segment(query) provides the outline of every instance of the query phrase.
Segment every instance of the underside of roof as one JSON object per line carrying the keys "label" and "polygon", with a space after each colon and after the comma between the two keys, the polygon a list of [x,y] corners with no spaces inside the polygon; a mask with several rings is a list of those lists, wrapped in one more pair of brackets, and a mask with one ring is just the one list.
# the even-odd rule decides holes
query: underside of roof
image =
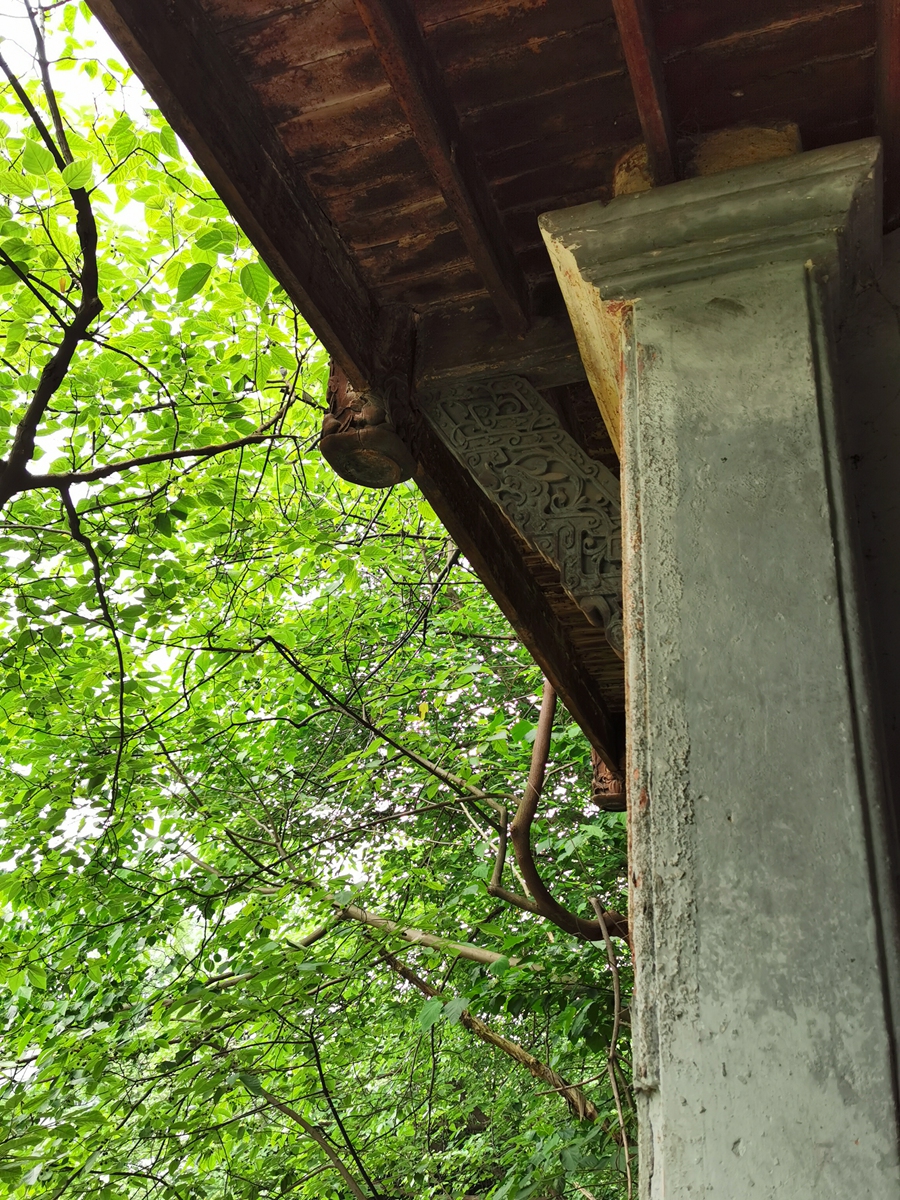
{"label": "underside of roof", "polygon": [[[644,141],[657,184],[689,173],[692,152],[704,133],[740,125],[795,122],[805,150],[882,132],[885,142],[887,219],[900,215],[897,156],[900,141],[900,34],[895,0],[416,0],[91,0],[92,6],[337,362],[358,386],[375,386],[388,375],[403,375],[416,388],[505,373],[523,376],[547,398],[583,449],[609,466],[616,458],[590,391],[536,219],[543,212],[612,197],[615,164],[635,144]],[[472,480],[423,435],[418,440],[421,485],[607,760],[619,760],[624,689],[621,663],[558,585],[547,565],[474,490]],[[534,593],[526,603],[514,582],[518,571]],[[483,509],[473,526],[472,505]]]}

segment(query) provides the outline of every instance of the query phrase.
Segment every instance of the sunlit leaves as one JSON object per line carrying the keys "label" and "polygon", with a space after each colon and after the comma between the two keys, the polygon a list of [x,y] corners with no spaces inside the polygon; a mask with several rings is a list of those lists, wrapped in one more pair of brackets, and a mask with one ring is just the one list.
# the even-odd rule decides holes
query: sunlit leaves
{"label": "sunlit leaves", "polygon": [[188,267],[179,275],[177,283],[176,300],[182,302],[197,294],[205,285],[211,273],[211,267],[205,263],[195,263]]}
{"label": "sunlit leaves", "polygon": [[33,175],[45,175],[55,166],[55,160],[53,155],[45,146],[30,138],[26,140],[22,156],[22,165],[25,171]]}
{"label": "sunlit leaves", "polygon": [[[599,1196],[618,1196],[614,1108],[603,1081],[612,1005],[605,956],[486,894],[497,843],[490,810],[467,804],[419,764],[423,755],[495,794],[515,794],[527,774],[540,674],[464,562],[445,572],[452,546],[413,486],[366,493],[335,478],[316,450],[328,366],[324,352],[147,97],[128,98],[122,63],[79,44],[89,34],[74,4],[47,13],[63,29],[58,64],[95,81],[96,100],[80,115],[62,101],[74,163],[58,172],[13,96],[1,92],[0,246],[29,279],[0,268],[1,428],[15,425],[60,332],[51,309],[79,303],[79,250],[70,188],[90,187],[100,229],[102,312],[37,433],[42,471],[81,471],[142,461],[71,489],[82,533],[94,547],[107,608],[100,602],[93,560],[73,535],[56,488],[23,493],[0,516],[0,790],[3,826],[0,1045],[6,1080],[0,1103],[6,1150],[0,1181],[15,1200],[40,1196],[196,1200],[340,1196],[318,1148],[265,1103],[263,1088],[298,1110],[349,1155],[334,1110],[383,1196],[530,1196],[563,1192],[565,1170]],[[534,837],[544,870],[561,901],[590,916],[589,896],[623,904],[625,820],[589,809],[589,746],[560,712],[551,774]],[[563,1104],[462,1024],[466,1008],[573,1079],[592,1078],[601,1124],[574,1128]],[[337,919],[347,903],[503,956],[491,969]],[[263,426],[293,400],[280,434],[216,456],[165,457],[230,442]],[[443,996],[426,1000],[379,955],[386,947]]]}
{"label": "sunlit leaves", "polygon": [[265,267],[256,261],[245,265],[240,272],[240,283],[245,294],[257,304],[262,304],[268,296],[271,282],[271,277]]}
{"label": "sunlit leaves", "polygon": [[90,185],[93,175],[93,165],[91,161],[82,159],[74,161],[66,166],[62,172],[62,178],[69,188],[73,189],[86,188]]}

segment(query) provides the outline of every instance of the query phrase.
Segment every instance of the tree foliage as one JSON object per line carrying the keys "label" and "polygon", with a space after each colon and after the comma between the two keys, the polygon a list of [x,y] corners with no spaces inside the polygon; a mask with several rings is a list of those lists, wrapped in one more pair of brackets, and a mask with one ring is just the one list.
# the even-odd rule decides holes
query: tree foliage
{"label": "tree foliage", "polygon": [[[0,471],[0,544],[2,863],[0,1182],[16,1198],[494,1197],[621,1196],[632,1128],[626,1085],[628,952],[612,971],[606,952],[489,893],[502,825],[523,789],[538,721],[539,673],[412,484],[375,494],[337,480],[315,450],[328,366],[321,346],[127,70],[104,50],[84,5],[62,4],[34,14],[37,64],[0,93],[0,414],[8,441]],[[591,806],[589,748],[562,710],[553,725],[548,776],[532,837],[536,861],[558,900],[583,917],[625,904],[624,817]],[[46,21],[54,78],[71,80],[57,105],[39,54]],[[502,878],[521,893],[510,862]]]}

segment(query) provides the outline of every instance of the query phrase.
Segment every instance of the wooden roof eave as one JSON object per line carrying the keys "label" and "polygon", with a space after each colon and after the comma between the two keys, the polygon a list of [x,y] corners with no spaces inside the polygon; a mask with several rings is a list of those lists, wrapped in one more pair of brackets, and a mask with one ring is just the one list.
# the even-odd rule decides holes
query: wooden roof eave
{"label": "wooden roof eave", "polygon": [[196,0],[91,0],[91,7],[173,127],[186,142],[199,165],[315,331],[356,386],[364,386],[376,372],[377,310],[346,246],[290,160],[255,95]]}

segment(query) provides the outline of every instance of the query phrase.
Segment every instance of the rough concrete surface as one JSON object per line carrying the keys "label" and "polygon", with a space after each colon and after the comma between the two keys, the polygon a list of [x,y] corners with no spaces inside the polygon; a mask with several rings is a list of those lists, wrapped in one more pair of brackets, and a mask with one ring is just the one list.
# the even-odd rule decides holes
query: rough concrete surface
{"label": "rough concrete surface", "polygon": [[[880,386],[881,407],[867,395],[858,437],[868,455],[866,488],[849,491],[842,480],[846,454],[838,440],[834,331],[845,318],[843,374],[851,360],[851,290],[877,267],[879,174],[868,142],[747,169],[745,187],[698,179],[642,196],[630,197],[631,215],[601,210],[559,235],[585,278],[604,295],[634,299],[633,322],[623,342],[623,458],[634,928],[637,960],[635,1059],[641,1107],[641,1191],[646,1200],[691,1198],[817,1200],[900,1198],[894,1031],[897,971],[889,822],[884,784],[885,748],[865,662],[866,614],[886,629],[897,585],[897,506],[888,498],[887,524],[869,518],[866,535],[878,558],[866,581],[882,598],[867,605],[853,568],[854,499],[880,506],[891,470],[875,429],[898,392],[900,334],[887,332],[887,308],[872,290],[869,342],[888,356],[864,387]],[[900,666],[895,639],[879,668],[883,682]],[[604,222],[616,225],[612,242],[629,253],[624,267],[604,242]]]}
{"label": "rough concrete surface", "polygon": [[840,340],[842,442],[846,478],[856,517],[858,560],[864,590],[870,658],[878,689],[883,738],[881,749],[892,802],[895,829],[900,828],[900,566],[900,230],[884,238],[884,267],[878,279],[858,295],[847,316]]}

